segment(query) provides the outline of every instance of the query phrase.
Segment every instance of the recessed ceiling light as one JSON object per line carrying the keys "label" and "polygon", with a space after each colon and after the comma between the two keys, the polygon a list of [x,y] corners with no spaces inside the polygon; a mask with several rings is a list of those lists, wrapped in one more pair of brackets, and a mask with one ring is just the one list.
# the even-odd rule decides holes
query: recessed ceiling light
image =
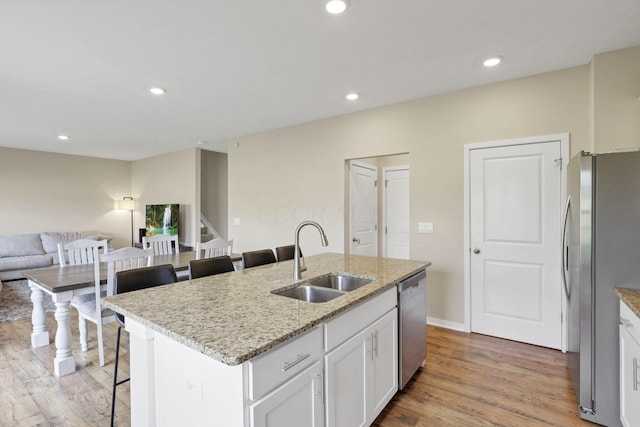
{"label": "recessed ceiling light", "polygon": [[161,88],[157,87],[154,87],[150,89],[150,92],[155,95],[163,95],[165,92],[165,90]]}
{"label": "recessed ceiling light", "polygon": [[350,93],[346,95],[346,98],[351,101],[354,101],[358,99],[359,97],[360,96],[356,93]]}
{"label": "recessed ceiling light", "polygon": [[501,63],[503,58],[499,56],[494,56],[487,59],[483,62],[483,65],[486,67],[492,67],[496,66]]}
{"label": "recessed ceiling light", "polygon": [[204,145],[207,143],[204,141],[198,141],[197,144],[200,145]]}
{"label": "recessed ceiling light", "polygon": [[61,135],[63,134],[59,135],[58,134],[58,139],[61,140],[65,140],[63,141],[69,140],[69,136],[65,135]]}
{"label": "recessed ceiling light", "polygon": [[329,1],[325,1],[325,7],[328,12],[332,14],[339,14],[344,12],[348,6],[348,0],[327,0]]}

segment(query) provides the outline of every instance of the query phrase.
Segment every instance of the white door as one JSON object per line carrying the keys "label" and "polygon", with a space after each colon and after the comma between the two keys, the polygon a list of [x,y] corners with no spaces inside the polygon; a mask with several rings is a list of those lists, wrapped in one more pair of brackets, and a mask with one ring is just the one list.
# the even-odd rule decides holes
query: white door
{"label": "white door", "polygon": [[378,209],[377,205],[378,201],[377,192],[377,167],[372,165],[350,160],[350,253],[360,255],[377,256],[377,215]]}
{"label": "white door", "polygon": [[477,149],[471,149],[469,160],[471,309],[471,331],[553,348],[561,348],[561,284],[560,280],[561,214],[561,157],[560,141]]}
{"label": "white door", "polygon": [[384,243],[383,248],[385,257],[392,258],[409,259],[409,169],[407,165],[402,167],[384,168],[383,209]]}

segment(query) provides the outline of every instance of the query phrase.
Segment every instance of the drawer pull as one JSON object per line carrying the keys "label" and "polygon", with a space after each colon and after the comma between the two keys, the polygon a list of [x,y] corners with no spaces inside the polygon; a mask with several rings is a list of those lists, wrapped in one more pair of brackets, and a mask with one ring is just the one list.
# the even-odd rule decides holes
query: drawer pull
{"label": "drawer pull", "polygon": [[301,362],[305,360],[310,357],[310,353],[307,353],[303,354],[299,354],[294,361],[290,362],[284,362],[282,369],[283,372],[285,372]]}
{"label": "drawer pull", "polygon": [[624,326],[625,328],[629,328],[633,327],[633,325],[631,321],[625,318],[621,317],[620,316],[619,321],[620,325]]}
{"label": "drawer pull", "polygon": [[635,356],[633,359],[633,389],[634,391],[638,391],[638,360]]}

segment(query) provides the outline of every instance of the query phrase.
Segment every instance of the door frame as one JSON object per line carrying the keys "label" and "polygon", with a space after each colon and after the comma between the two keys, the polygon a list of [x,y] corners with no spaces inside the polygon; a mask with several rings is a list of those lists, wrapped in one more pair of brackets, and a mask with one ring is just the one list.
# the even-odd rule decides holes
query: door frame
{"label": "door frame", "polygon": [[[410,165],[400,165],[398,166],[390,166],[382,168],[382,181],[386,184],[383,190],[382,203],[382,227],[387,227],[387,188],[386,186],[387,174],[389,171],[408,170],[410,175]],[[385,257],[387,256],[387,233],[383,231],[382,236],[382,256]],[[409,207],[409,213],[410,211],[410,196],[408,201]],[[410,248],[410,241],[409,246]]]}
{"label": "door frame", "polygon": [[[471,264],[470,249],[470,218],[470,154],[470,150],[550,142],[559,141],[562,165],[561,174],[561,208],[557,214],[561,224],[564,205],[567,196],[566,191],[567,165],[570,159],[570,138],[569,133],[547,135],[491,141],[487,142],[464,144],[464,245],[463,249],[464,255],[464,332],[471,332],[471,285],[470,268]],[[567,321],[566,298],[562,298],[561,303],[561,350],[566,353],[567,345]],[[564,297],[564,289],[561,293]]]}

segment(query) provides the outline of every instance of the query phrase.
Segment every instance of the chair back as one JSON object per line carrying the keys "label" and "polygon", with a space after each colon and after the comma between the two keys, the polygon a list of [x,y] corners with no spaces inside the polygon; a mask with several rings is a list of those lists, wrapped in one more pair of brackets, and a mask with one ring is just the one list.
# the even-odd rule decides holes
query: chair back
{"label": "chair back", "polygon": [[[276,247],[276,253],[278,262],[295,259],[294,258],[295,249],[295,245],[286,245],[288,246],[284,246]],[[299,253],[301,258],[303,257],[301,249],[299,247]]]}
{"label": "chair back", "polygon": [[179,249],[178,236],[176,235],[171,236],[159,234],[148,237],[144,236],[142,239],[142,245],[143,249],[153,248],[154,255],[166,255],[175,254],[179,253]]}
{"label": "chair back", "polygon": [[249,268],[268,264],[277,262],[275,256],[271,249],[264,249],[260,250],[245,252],[242,253],[243,261],[244,268]]}
{"label": "chair back", "polygon": [[217,238],[211,240],[207,242],[196,242],[196,260],[204,258],[211,258],[226,255],[230,256],[232,250],[233,240],[226,240],[221,238]]}
{"label": "chair back", "polygon": [[[177,276],[174,268],[172,264],[163,264],[165,265],[152,266],[119,271],[115,273],[114,282],[114,294],[119,294],[177,282]],[[124,317],[120,314],[116,312],[116,320],[124,327]]]}
{"label": "chair back", "polygon": [[229,255],[224,255],[218,257],[208,258],[197,260],[191,260],[189,263],[189,279],[195,279],[201,277],[209,276],[223,273],[235,271],[233,263]]}
{"label": "chair back", "polygon": [[98,248],[99,253],[108,253],[108,240],[79,239],[65,244],[61,243],[57,244],[59,264],[61,267],[70,266],[86,264],[93,264],[95,261],[93,248]]}
{"label": "chair back", "polygon": [[145,249],[141,249],[133,247],[127,247],[105,254],[98,254],[99,263],[95,263],[96,287],[96,299],[99,300],[100,269],[99,264],[103,262],[107,265],[107,296],[114,295],[114,282],[116,273],[122,271],[145,267],[149,267],[153,265],[153,261],[154,253],[152,248]]}

